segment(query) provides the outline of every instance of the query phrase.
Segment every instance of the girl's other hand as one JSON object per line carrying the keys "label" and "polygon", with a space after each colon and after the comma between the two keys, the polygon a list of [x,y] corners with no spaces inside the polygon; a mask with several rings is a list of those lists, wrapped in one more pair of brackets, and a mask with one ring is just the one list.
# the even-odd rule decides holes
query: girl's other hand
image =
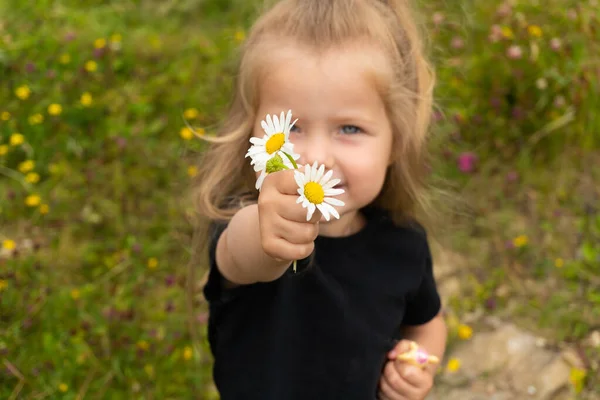
{"label": "girl's other hand", "polygon": [[433,377],[429,371],[399,360],[396,360],[394,355],[402,354],[410,350],[410,341],[402,339],[390,353],[392,359],[385,364],[380,382],[378,400],[423,400],[427,395],[433,386]]}

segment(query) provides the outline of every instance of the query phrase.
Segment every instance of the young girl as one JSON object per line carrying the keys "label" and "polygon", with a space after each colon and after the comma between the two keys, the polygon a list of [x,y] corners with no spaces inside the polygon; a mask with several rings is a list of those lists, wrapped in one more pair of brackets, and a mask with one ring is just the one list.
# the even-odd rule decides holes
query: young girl
{"label": "young girl", "polygon": [[[198,177],[197,202],[200,214],[211,221],[207,230],[210,270],[204,293],[210,305],[209,340],[214,357],[214,379],[222,399],[298,400],[327,399],[423,399],[432,387],[436,364],[425,361],[443,357],[446,337],[426,234],[414,217],[424,202],[425,143],[432,98],[433,77],[425,59],[419,37],[406,0],[280,0],[256,21],[243,48],[234,99],[221,133],[204,155]],[[296,202],[298,189],[292,169],[267,175],[259,192],[254,188],[257,177],[245,155],[251,137],[262,137],[261,119],[290,109],[298,120],[289,136],[301,164],[323,164],[340,182],[344,206],[336,208],[341,218],[325,220],[317,210],[308,222],[305,210]],[[291,266],[298,259],[296,273]]]}

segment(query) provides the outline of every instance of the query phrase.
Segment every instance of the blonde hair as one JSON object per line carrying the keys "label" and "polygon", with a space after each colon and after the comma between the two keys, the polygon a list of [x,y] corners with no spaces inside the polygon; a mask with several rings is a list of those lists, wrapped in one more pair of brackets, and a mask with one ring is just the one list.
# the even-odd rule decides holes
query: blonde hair
{"label": "blonde hair", "polygon": [[216,137],[208,139],[213,145],[203,153],[195,183],[193,196],[198,214],[207,220],[229,220],[246,201],[255,201],[257,194],[254,189],[255,175],[244,155],[249,145],[259,100],[257,86],[264,71],[264,44],[287,38],[318,52],[358,41],[367,41],[383,50],[393,70],[393,79],[381,94],[385,102],[394,133],[392,154],[394,159],[389,169],[382,191],[375,201],[377,205],[389,211],[397,222],[415,218],[427,208],[427,194],[424,183],[426,164],[426,139],[431,112],[434,75],[426,59],[420,35],[408,0],[280,0],[262,14],[254,24],[242,49],[238,75],[235,83],[233,100],[221,130]]}
{"label": "blonde hair", "polygon": [[[250,31],[241,51],[232,103],[217,137],[204,138],[212,144],[202,155],[192,191],[192,195],[199,220],[192,244],[189,283],[189,306],[193,309],[194,272],[205,256],[209,221],[228,220],[245,204],[256,201],[258,194],[254,187],[256,178],[248,160],[243,157],[248,148],[259,104],[258,86],[266,68],[263,55],[268,44],[279,43],[284,39],[318,52],[357,42],[367,43],[383,51],[393,72],[391,82],[380,88],[394,134],[392,153],[394,158],[386,177],[382,191],[375,200],[376,205],[389,211],[397,223],[415,220],[429,226],[423,217],[431,214],[425,182],[426,170],[426,140],[432,105],[434,75],[425,56],[421,37],[408,0],[280,0],[263,12]],[[190,328],[194,336],[193,322],[190,318]]]}

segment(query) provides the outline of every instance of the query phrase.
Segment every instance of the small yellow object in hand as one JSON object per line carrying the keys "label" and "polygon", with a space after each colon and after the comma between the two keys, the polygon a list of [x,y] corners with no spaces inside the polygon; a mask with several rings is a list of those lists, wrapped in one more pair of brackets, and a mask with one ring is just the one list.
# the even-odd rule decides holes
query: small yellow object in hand
{"label": "small yellow object in hand", "polygon": [[403,361],[416,366],[422,369],[426,368],[429,365],[438,364],[439,360],[437,356],[430,355],[423,349],[419,347],[417,343],[411,340],[410,345],[410,349],[406,352],[398,355],[397,360]]}

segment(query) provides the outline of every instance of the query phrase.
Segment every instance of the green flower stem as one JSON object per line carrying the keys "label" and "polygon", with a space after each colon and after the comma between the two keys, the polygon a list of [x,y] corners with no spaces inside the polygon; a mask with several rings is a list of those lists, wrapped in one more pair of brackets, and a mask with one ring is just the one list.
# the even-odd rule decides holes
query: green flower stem
{"label": "green flower stem", "polygon": [[290,161],[294,167],[294,169],[298,169],[298,166],[294,160],[290,155],[285,152],[282,153],[290,160]]}
{"label": "green flower stem", "polygon": [[[290,155],[285,152],[282,153],[290,160],[290,161],[294,167],[294,169],[298,169],[298,166],[295,161]],[[294,260],[293,265],[293,270],[295,274],[297,271],[297,260]]]}

